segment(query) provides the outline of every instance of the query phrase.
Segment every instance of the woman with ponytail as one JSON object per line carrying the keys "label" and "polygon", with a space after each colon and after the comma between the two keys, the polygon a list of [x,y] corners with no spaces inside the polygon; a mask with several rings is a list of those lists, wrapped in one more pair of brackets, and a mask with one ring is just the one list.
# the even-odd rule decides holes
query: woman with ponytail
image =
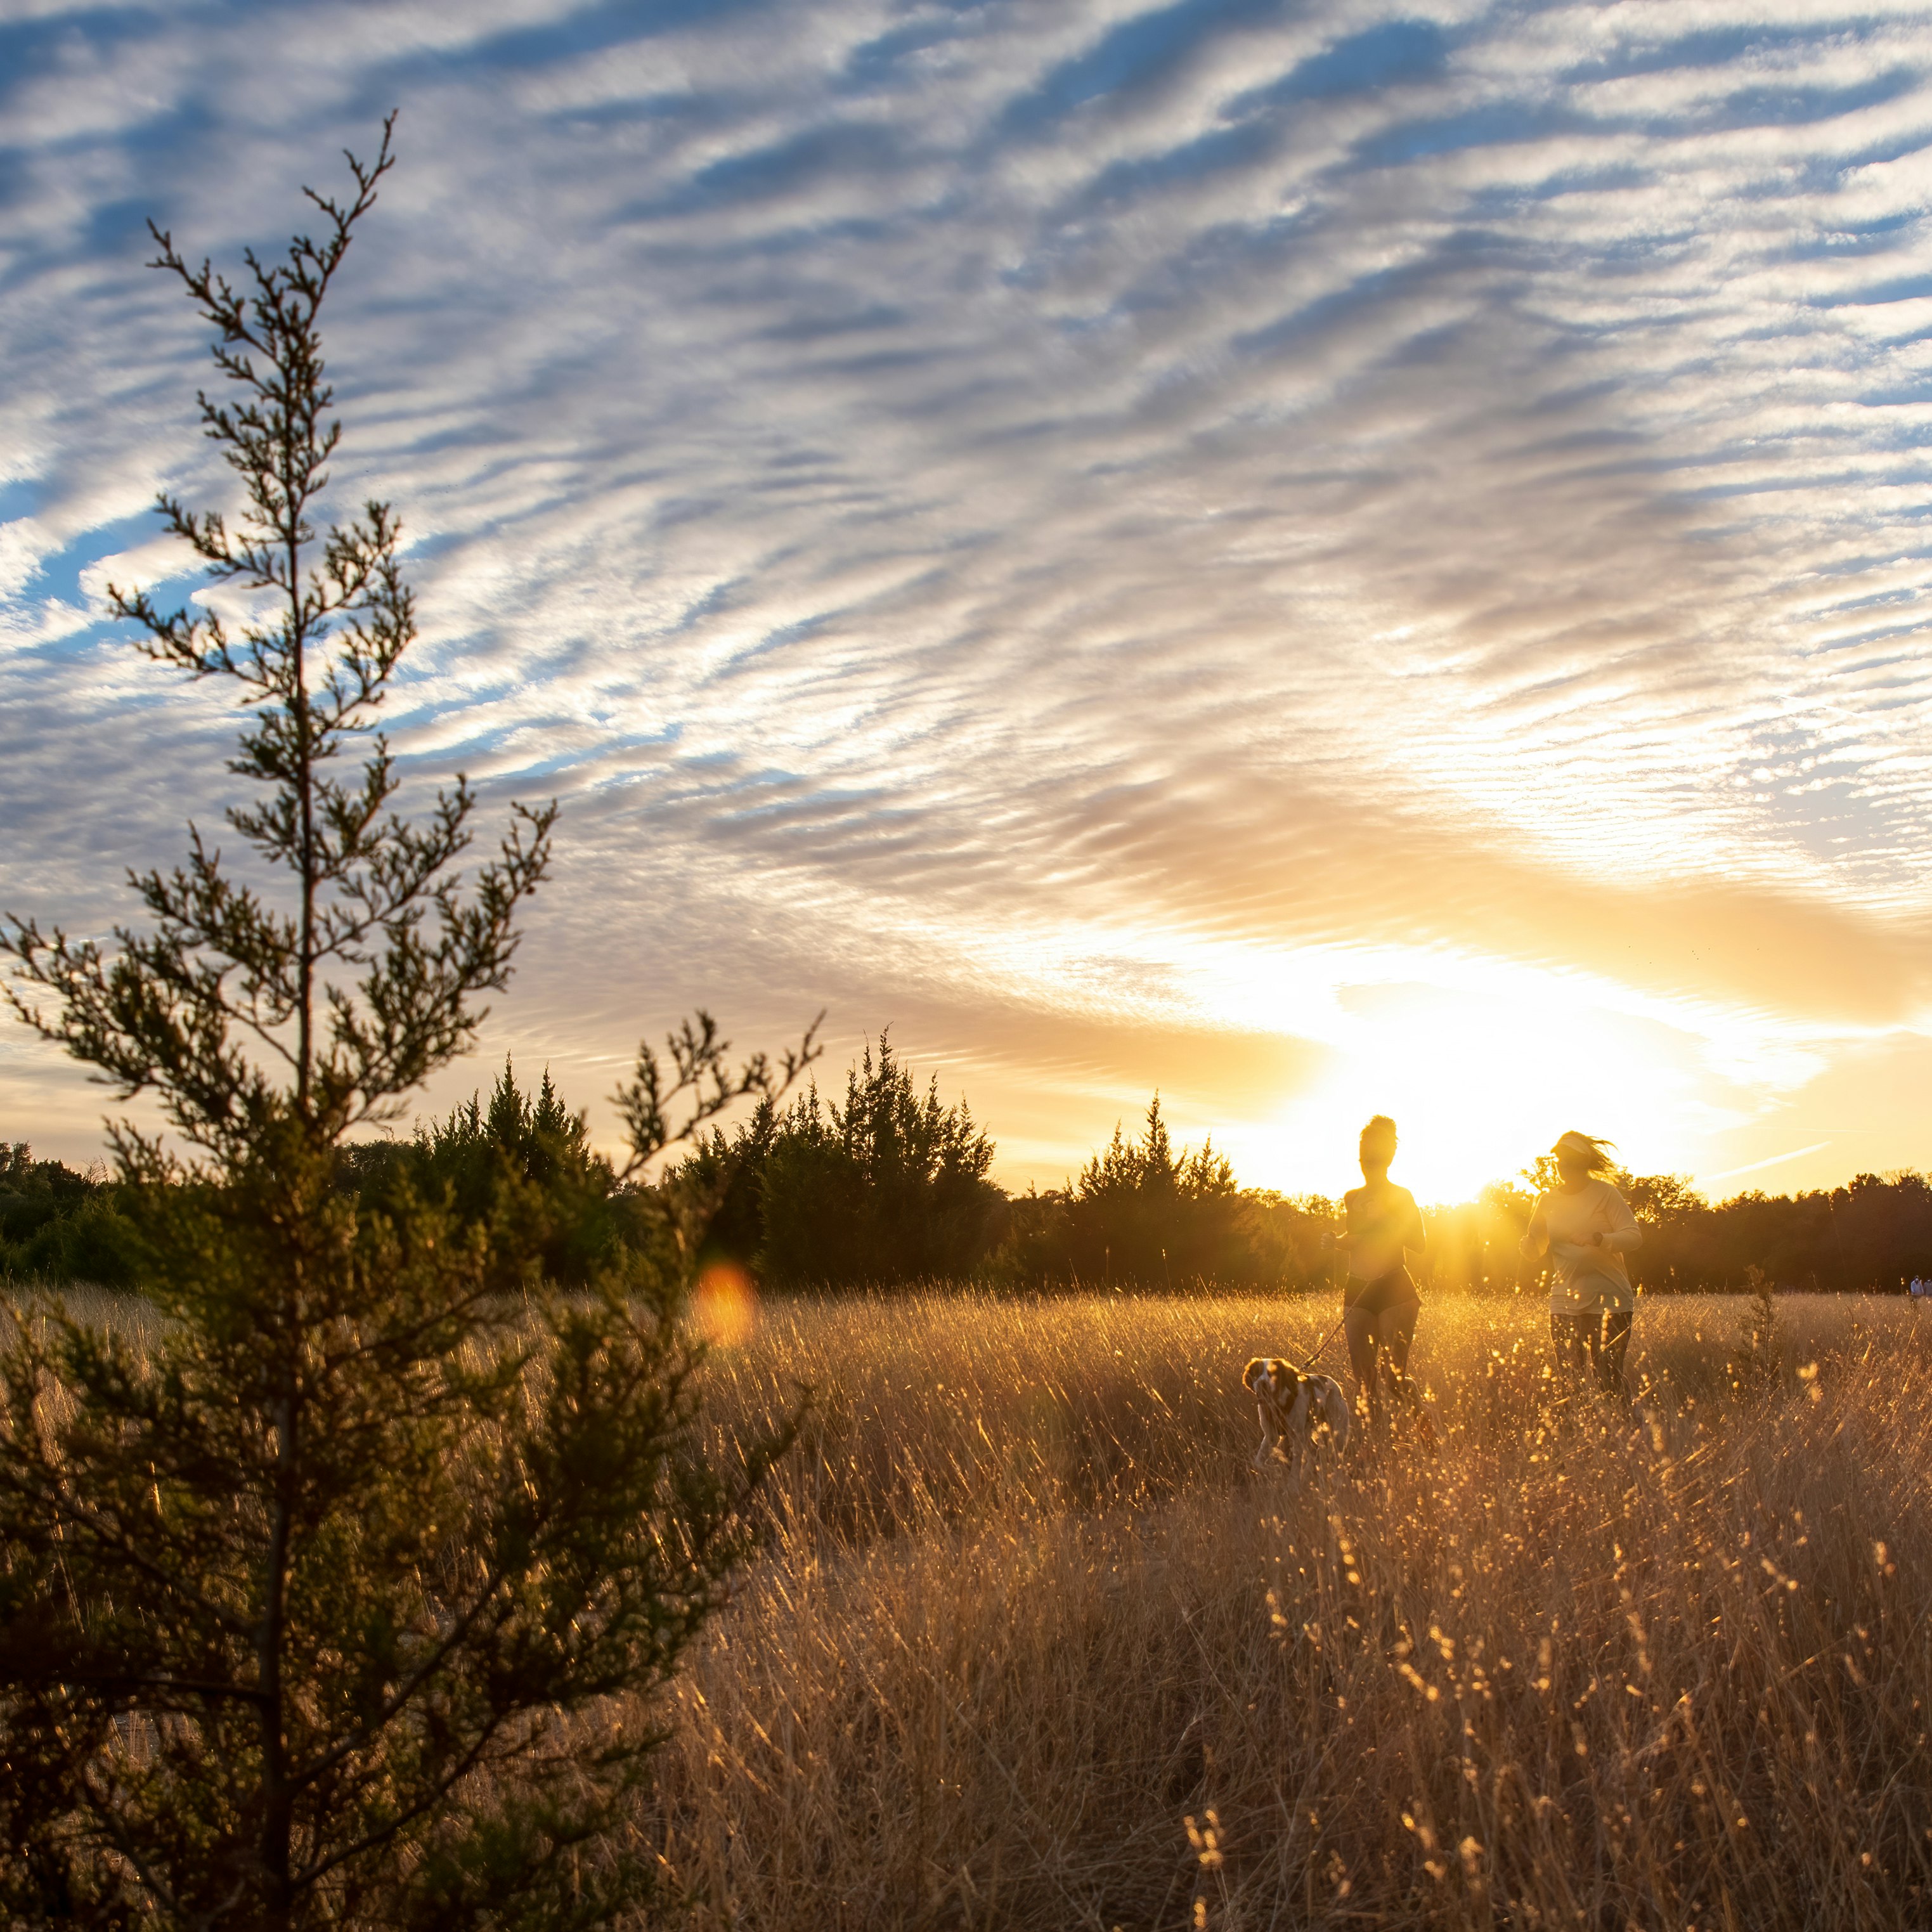
{"label": "woman with ponytail", "polygon": [[1365,1185],[1344,1196],[1347,1229],[1334,1244],[1346,1258],[1349,1275],[1344,1299],[1344,1321],[1351,1361],[1358,1386],[1358,1408],[1366,1405],[1372,1423],[1380,1423],[1384,1414],[1384,1383],[1420,1423],[1425,1434],[1432,1434],[1406,1370],[1420,1307],[1418,1289],[1406,1266],[1406,1253],[1423,1254],[1426,1243],[1424,1223],[1412,1194],[1388,1178],[1397,1144],[1395,1124],[1390,1117],[1378,1114],[1362,1129],[1358,1150]]}

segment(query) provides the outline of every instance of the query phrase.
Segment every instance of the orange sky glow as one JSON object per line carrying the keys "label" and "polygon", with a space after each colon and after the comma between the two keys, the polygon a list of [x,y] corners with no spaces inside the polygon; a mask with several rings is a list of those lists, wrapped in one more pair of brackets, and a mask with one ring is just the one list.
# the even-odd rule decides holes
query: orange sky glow
{"label": "orange sky glow", "polygon": [[[506,1052],[615,1134],[609,1096],[638,1039],[704,1004],[742,1046],[778,1047],[825,1010],[827,1085],[878,1030],[991,1130],[1006,1184],[1058,1186],[1158,1088],[1178,1138],[1214,1138],[1250,1185],[1335,1192],[1370,1112],[1400,1123],[1399,1179],[1444,1201],[1520,1171],[1566,1128],[1609,1136],[1633,1170],[1685,1173],[1712,1194],[1807,1188],[1932,1162],[1932,561],[1924,506],[1932,386],[1932,28],[1917,5],[1780,14],[1728,0],[1539,6],[883,8],[872,0],[602,11],[590,40],[548,0],[370,10],[318,0],[299,22],[219,3],[179,21],[46,9],[45,50],[9,79],[8,272],[0,338],[0,907],[94,934],[129,913],[124,868],[169,862],[236,800],[230,715],[138,658],[101,615],[109,580],[197,594],[151,512],[155,491],[232,506],[232,481],[196,430],[205,332],[142,263],[149,214],[219,265],[285,236],[343,146],[364,146],[407,69],[398,169],[332,296],[326,339],[345,428],[337,486],[397,504],[424,627],[387,722],[415,806],[460,767],[497,822],[512,798],[561,800],[557,865],[476,1057],[437,1078],[426,1112],[488,1086]],[[99,1154],[104,1096],[10,1022],[0,1030],[0,1136],[82,1161]]]}

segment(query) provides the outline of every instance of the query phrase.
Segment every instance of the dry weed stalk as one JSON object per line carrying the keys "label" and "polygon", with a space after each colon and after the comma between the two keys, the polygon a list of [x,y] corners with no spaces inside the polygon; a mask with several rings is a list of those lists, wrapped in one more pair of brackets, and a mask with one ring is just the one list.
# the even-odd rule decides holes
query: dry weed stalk
{"label": "dry weed stalk", "polygon": [[713,1358],[725,1409],[754,1422],[796,1378],[821,1390],[817,1436],[783,1486],[774,1546],[676,1693],[674,1739],[637,1849],[661,1861],[700,1928],[1476,1926],[1879,1928],[1932,1922],[1932,1803],[1924,1769],[1932,1683],[1932,1528],[1922,1450],[1932,1364],[1903,1306],[1782,1297],[1781,1318],[1806,1366],[1773,1394],[1744,1402],[1730,1384],[1730,1315],[1707,1301],[1647,1304],[1634,1369],[1654,1390],[1643,1414],[1550,1402],[1538,1313],[1521,1304],[1436,1303],[1426,1316],[1418,1361],[1444,1431],[1432,1463],[1370,1448],[1300,1498],[1244,1468],[1254,1424],[1235,1375],[1248,1353],[1312,1344],[1321,1309],[1253,1299],[998,1302],[934,1292],[892,1301],[778,1307],[752,1346]]}

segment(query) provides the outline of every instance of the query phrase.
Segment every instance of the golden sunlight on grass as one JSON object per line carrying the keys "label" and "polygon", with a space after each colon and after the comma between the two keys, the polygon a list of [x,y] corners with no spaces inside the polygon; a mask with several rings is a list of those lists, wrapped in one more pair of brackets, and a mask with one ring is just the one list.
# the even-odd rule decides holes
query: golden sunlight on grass
{"label": "golden sunlight on grass", "polygon": [[1932,1352],[1900,1302],[1785,1298],[1781,1359],[1741,1349],[1743,1302],[1648,1302],[1631,1366],[1656,1392],[1646,1415],[1552,1402],[1540,1312],[1520,1302],[1436,1302],[1426,1310],[1417,1358],[1443,1437],[1427,1462],[1366,1442],[1302,1496],[1245,1466],[1257,1432],[1238,1372],[1247,1354],[1311,1347],[1333,1312],[1323,1304],[1226,1298],[1010,1301],[932,1292],[888,1301],[766,1305],[756,1340],[712,1358],[722,1429],[767,1413],[796,1380],[815,1386],[819,1406],[776,1491],[775,1540],[671,1697],[672,1742],[639,1834],[694,1928],[1473,1926],[1877,1928],[1932,1922],[1932,1800],[1924,1776],[1932,1683],[1932,1510],[1924,1460]]}

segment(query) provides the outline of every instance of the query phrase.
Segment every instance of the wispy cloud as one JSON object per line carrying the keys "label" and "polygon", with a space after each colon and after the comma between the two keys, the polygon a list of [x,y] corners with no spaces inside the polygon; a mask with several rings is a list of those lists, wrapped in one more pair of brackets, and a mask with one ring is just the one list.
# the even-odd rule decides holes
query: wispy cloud
{"label": "wispy cloud", "polygon": [[1832,1144],[1828,1141],[1816,1142],[1737,1168],[1705,1177],[1708,1181],[1714,1183],[1740,1178],[1744,1174],[1761,1172],[1807,1156],[1820,1152]]}
{"label": "wispy cloud", "polygon": [[[413,528],[430,633],[397,735],[425,770],[460,760],[498,789],[566,795],[566,859],[505,1020],[511,1036],[594,1064],[645,1021],[702,992],[765,1024],[828,1000],[848,1033],[894,1016],[979,1088],[1066,1090],[1026,1157],[1048,1179],[1166,1038],[1279,1040],[1285,1089],[1350,1048],[1319,1017],[1355,986],[1533,975],[1591,1014],[1670,1028],[1687,1084],[1658,1159],[1718,1166],[1784,1136],[1789,1096],[1857,1043],[1922,1027],[1928,1000],[1926,562],[1932,34],[1917,8],[1269,5],[714,4],[14,10],[6,56],[0,535],[0,795],[8,898],[98,921],[102,860],[139,860],[220,796],[202,702],[128,665],[90,614],[103,574],[161,570],[141,508],[158,483],[220,490],[191,433],[198,334],[139,260],[146,214],[220,256],[287,232],[298,187],[400,101],[404,161],[345,283],[332,346],[351,434],[340,483],[394,496]],[[1199,1048],[1193,1118],[1264,1108]],[[39,1106],[57,1076],[16,1044],[9,1091]]]}

